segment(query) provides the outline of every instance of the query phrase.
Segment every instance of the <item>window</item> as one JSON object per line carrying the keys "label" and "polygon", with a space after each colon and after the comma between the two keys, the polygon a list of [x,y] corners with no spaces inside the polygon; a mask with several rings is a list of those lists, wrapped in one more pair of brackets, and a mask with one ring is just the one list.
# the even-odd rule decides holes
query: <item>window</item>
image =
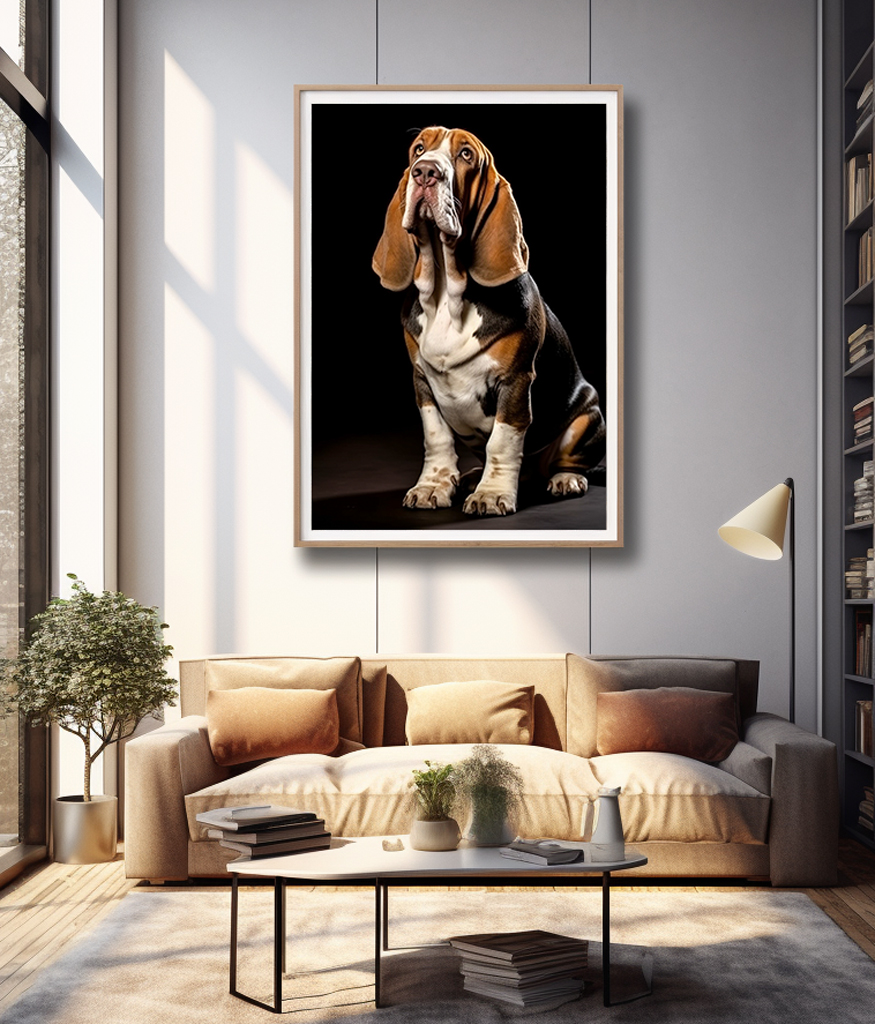
{"label": "window", "polygon": [[[47,537],[48,533],[48,377],[48,161],[49,125],[47,97],[47,0],[0,0],[0,654],[15,655],[30,618],[45,605],[48,595]],[[0,879],[9,865],[46,843],[46,732],[28,728],[12,717],[0,722]]]}

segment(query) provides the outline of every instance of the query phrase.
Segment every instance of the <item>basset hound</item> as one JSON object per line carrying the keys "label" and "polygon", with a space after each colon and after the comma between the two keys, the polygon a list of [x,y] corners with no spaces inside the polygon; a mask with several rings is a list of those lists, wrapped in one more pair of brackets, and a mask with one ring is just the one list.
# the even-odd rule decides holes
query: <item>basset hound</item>
{"label": "basset hound", "polygon": [[546,304],[528,270],[528,253],[518,209],[508,181],[497,172],[491,152],[470,132],[434,126],[422,130],[410,145],[408,166],[389,205],[372,265],[385,289],[405,293],[402,321],[424,435],[424,461],[419,478],[403,499],[404,507],[426,509],[449,507],[459,482],[456,436],[479,455],[485,464],[478,484],[462,505],[465,514],[506,515],[515,512],[522,459],[531,457],[546,477],[548,491],[555,496],[584,495],[589,484],[583,472],[599,463],[605,452],[605,426],[597,394],[581,373],[565,330]]}

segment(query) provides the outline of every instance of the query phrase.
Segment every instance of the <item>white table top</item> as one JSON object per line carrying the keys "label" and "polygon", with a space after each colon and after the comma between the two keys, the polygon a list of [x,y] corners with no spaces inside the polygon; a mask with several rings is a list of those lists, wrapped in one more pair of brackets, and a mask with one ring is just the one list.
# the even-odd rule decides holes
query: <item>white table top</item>
{"label": "white table top", "polygon": [[[593,861],[589,844],[567,842],[560,844],[584,849],[584,860],[568,864],[540,865],[511,859],[500,854],[496,847],[461,846],[453,851],[431,852],[412,850],[408,836],[391,837],[332,838],[330,848],[275,856],[231,861],[227,866],[229,872],[247,876],[317,880],[339,880],[399,877],[420,877],[454,875],[494,875],[505,873],[517,876],[594,874],[637,867],[647,863],[647,857],[627,845],[624,860],[609,862]],[[404,850],[396,852],[384,851],[383,839],[403,841]]]}

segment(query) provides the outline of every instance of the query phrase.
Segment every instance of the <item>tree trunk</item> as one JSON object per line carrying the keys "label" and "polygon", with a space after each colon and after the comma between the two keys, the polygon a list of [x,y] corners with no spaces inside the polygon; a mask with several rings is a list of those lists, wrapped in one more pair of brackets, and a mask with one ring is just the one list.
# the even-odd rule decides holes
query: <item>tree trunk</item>
{"label": "tree trunk", "polygon": [[88,731],[83,738],[85,749],[84,789],[83,797],[85,802],[90,802],[91,798],[90,789],[91,765],[91,754],[90,731]]}

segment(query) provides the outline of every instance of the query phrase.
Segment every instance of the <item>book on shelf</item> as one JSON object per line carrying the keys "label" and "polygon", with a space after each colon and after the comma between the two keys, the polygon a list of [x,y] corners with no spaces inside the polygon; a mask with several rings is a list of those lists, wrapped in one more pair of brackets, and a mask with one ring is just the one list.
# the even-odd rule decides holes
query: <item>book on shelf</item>
{"label": "book on shelf", "polygon": [[870,79],[862,89],[856,104],[856,128],[859,129],[873,112],[873,80]]}
{"label": "book on shelf", "polygon": [[[873,560],[874,549],[870,548],[865,555],[853,556],[848,559],[845,575],[845,583],[848,599],[867,599],[875,596],[875,560]],[[863,505],[867,517],[871,518],[873,508],[871,500]],[[855,506],[855,518],[858,513]]]}
{"label": "book on shelf", "polygon": [[872,279],[873,275],[873,227],[869,227],[866,231],[861,234],[859,241],[858,264],[858,287],[862,287]]}
{"label": "book on shelf", "polygon": [[228,831],[211,827],[207,829],[207,838],[218,839],[230,839],[235,842],[256,845],[268,844],[290,839],[298,839],[322,834],[326,831],[324,819],[316,819],[315,821],[296,824],[266,827],[255,831],[238,832]]}
{"label": "book on shelf", "polygon": [[872,609],[858,608],[855,612],[855,657],[854,674],[865,677],[871,677],[872,673],[871,647],[872,643]]}
{"label": "book on shelf", "polygon": [[571,863],[582,858],[582,850],[564,847],[558,843],[548,840],[517,840],[503,847],[499,848],[499,853],[507,858],[534,864],[549,865]]}
{"label": "book on shelf", "polygon": [[871,152],[854,156],[847,162],[846,173],[847,223],[853,221],[872,200],[872,157]]}
{"label": "book on shelf", "polygon": [[280,855],[288,853],[303,852],[309,850],[322,849],[330,847],[331,833],[324,831],[315,835],[306,836],[288,839],[282,841],[254,844],[238,841],[233,838],[222,838],[218,844],[222,847],[233,850],[250,859]]}
{"label": "book on shelf", "polygon": [[873,353],[873,341],[875,341],[875,332],[871,324],[864,324],[851,333],[847,339],[849,365],[853,365],[860,360]]}
{"label": "book on shelf", "polygon": [[869,757],[873,757],[873,700],[858,700],[856,704],[855,725],[855,747],[858,752]]}
{"label": "book on shelf", "polygon": [[873,801],[873,788],[869,786],[863,787],[863,799],[860,803],[858,809],[859,814],[858,823],[861,827],[871,832],[875,831],[875,801]]}
{"label": "book on shelf", "polygon": [[222,807],[196,813],[196,821],[214,828],[232,832],[255,831],[268,827],[311,822],[318,820],[315,813],[277,805],[248,805],[239,807]]}

